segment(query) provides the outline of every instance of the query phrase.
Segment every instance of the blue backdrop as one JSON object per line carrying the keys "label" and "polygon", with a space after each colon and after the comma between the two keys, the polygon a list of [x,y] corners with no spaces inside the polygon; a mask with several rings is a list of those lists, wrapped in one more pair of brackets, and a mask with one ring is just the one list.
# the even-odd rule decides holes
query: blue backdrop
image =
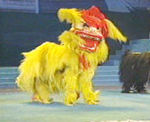
{"label": "blue backdrop", "polygon": [[[99,6],[107,15],[128,38],[130,40],[146,38],[149,38],[150,26],[150,11],[149,13],[150,1],[148,0],[81,0],[45,0],[43,1],[41,0],[40,5],[40,14],[23,13],[5,12],[0,12],[0,66],[19,66],[20,61],[23,57],[21,56],[21,52],[28,51],[34,48],[42,43],[46,41],[52,41],[58,43],[57,38],[63,31],[70,28],[70,25],[64,23],[60,23],[57,17],[56,13],[59,8],[66,7],[73,8],[71,7],[84,8],[88,8],[93,5]],[[114,54],[116,49],[120,49],[122,45],[112,40],[107,40],[111,48],[111,54]]]}

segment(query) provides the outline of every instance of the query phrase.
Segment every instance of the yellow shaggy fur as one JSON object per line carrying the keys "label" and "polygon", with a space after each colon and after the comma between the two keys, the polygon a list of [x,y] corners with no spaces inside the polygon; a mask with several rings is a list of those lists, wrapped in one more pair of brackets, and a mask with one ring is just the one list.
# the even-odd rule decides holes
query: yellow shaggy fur
{"label": "yellow shaggy fur", "polygon": [[[81,93],[82,93],[86,103],[89,104],[97,104],[99,100],[99,92],[94,91],[92,81],[94,74],[98,64],[101,64],[107,60],[109,49],[105,41],[103,39],[95,52],[89,52],[81,49],[80,46],[86,42],[77,35],[71,31],[66,31],[59,36],[59,40],[62,44],[57,44],[49,42],[46,42],[35,49],[29,52],[23,53],[24,57],[25,57],[21,64],[19,68],[20,74],[17,79],[17,83],[20,88],[25,91],[32,92],[34,95],[34,101],[38,101],[44,103],[50,103],[52,99],[50,98],[51,94],[60,92],[65,94],[64,101],[66,105],[75,104]],[[84,55],[90,66],[88,69],[84,69],[80,61],[80,55]],[[73,21],[73,19],[78,19],[77,14],[71,14],[71,17],[69,18],[69,22],[74,23],[78,23],[78,20]],[[59,12],[59,16],[63,20],[66,18],[60,14],[66,9],[61,9]]]}
{"label": "yellow shaggy fur", "polygon": [[65,20],[69,23],[71,23],[75,25],[80,24],[85,21],[83,19],[81,16],[81,14],[79,10],[74,8],[75,9],[60,9],[58,12],[58,16],[60,20],[60,21],[64,21]]}

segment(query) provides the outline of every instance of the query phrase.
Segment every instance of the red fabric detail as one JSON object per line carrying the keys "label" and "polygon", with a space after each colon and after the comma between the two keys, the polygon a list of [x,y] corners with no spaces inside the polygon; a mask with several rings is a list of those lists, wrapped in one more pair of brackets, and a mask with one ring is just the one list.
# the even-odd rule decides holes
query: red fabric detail
{"label": "red fabric detail", "polygon": [[102,30],[102,34],[104,37],[105,38],[109,37],[108,36],[108,27],[105,21],[100,22],[102,23],[102,28],[101,32]]}
{"label": "red fabric detail", "polygon": [[91,39],[89,39],[81,37],[81,38],[85,40],[85,41],[87,43],[80,47],[83,51],[84,50],[91,52],[95,52],[96,51],[98,46],[99,46],[100,42],[101,41],[94,41]]}
{"label": "red fabric detail", "polygon": [[105,38],[109,37],[108,36],[108,29],[107,24],[104,19],[106,19],[106,16],[102,13],[100,9],[94,6],[92,7],[91,8],[87,10],[83,10],[82,12],[82,16],[85,22],[90,26],[97,28],[97,29],[100,28],[102,32],[102,34],[104,37]]}
{"label": "red fabric detail", "polygon": [[79,34],[86,35],[91,37],[98,38],[101,40],[102,40],[103,36],[101,35],[95,35],[85,32],[81,30],[77,31],[74,33]]}
{"label": "red fabric detail", "polygon": [[87,10],[83,10],[84,13],[90,16],[94,16],[100,19],[101,20],[106,19],[107,18],[105,14],[101,11],[99,7],[93,6],[91,8]]}
{"label": "red fabric detail", "polygon": [[85,22],[90,26],[97,28],[102,28],[101,20],[94,16],[87,15],[86,13],[83,13],[83,16],[82,16]]}
{"label": "red fabric detail", "polygon": [[84,55],[82,55],[78,58],[80,58],[80,61],[84,69],[87,70],[90,66],[90,64]]}

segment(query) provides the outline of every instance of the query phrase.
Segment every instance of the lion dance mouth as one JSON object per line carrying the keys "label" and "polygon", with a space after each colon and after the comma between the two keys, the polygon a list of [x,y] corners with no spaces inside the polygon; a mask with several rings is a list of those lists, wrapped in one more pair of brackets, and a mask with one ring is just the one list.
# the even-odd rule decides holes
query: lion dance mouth
{"label": "lion dance mouth", "polygon": [[101,35],[92,34],[88,32],[83,31],[79,30],[81,31],[77,30],[79,31],[74,32],[81,37],[85,42],[85,44],[81,45],[81,49],[91,52],[95,52],[97,49],[99,45],[103,38],[104,37],[100,34]]}

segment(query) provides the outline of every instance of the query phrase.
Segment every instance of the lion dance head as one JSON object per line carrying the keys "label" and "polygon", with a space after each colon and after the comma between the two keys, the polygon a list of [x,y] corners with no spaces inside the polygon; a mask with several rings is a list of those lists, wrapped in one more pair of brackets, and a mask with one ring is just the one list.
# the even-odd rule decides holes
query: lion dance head
{"label": "lion dance head", "polygon": [[77,9],[60,9],[58,12],[58,16],[61,22],[66,20],[67,22],[72,24],[70,31],[74,33],[84,40],[85,42],[85,44],[81,45],[82,50],[86,50],[91,52],[95,52],[101,41],[109,37],[110,38],[117,40],[119,40],[125,42],[127,41],[127,38],[122,35],[121,33],[115,26],[102,12],[99,7],[93,6],[89,9],[85,10],[86,9],[81,10]]}

